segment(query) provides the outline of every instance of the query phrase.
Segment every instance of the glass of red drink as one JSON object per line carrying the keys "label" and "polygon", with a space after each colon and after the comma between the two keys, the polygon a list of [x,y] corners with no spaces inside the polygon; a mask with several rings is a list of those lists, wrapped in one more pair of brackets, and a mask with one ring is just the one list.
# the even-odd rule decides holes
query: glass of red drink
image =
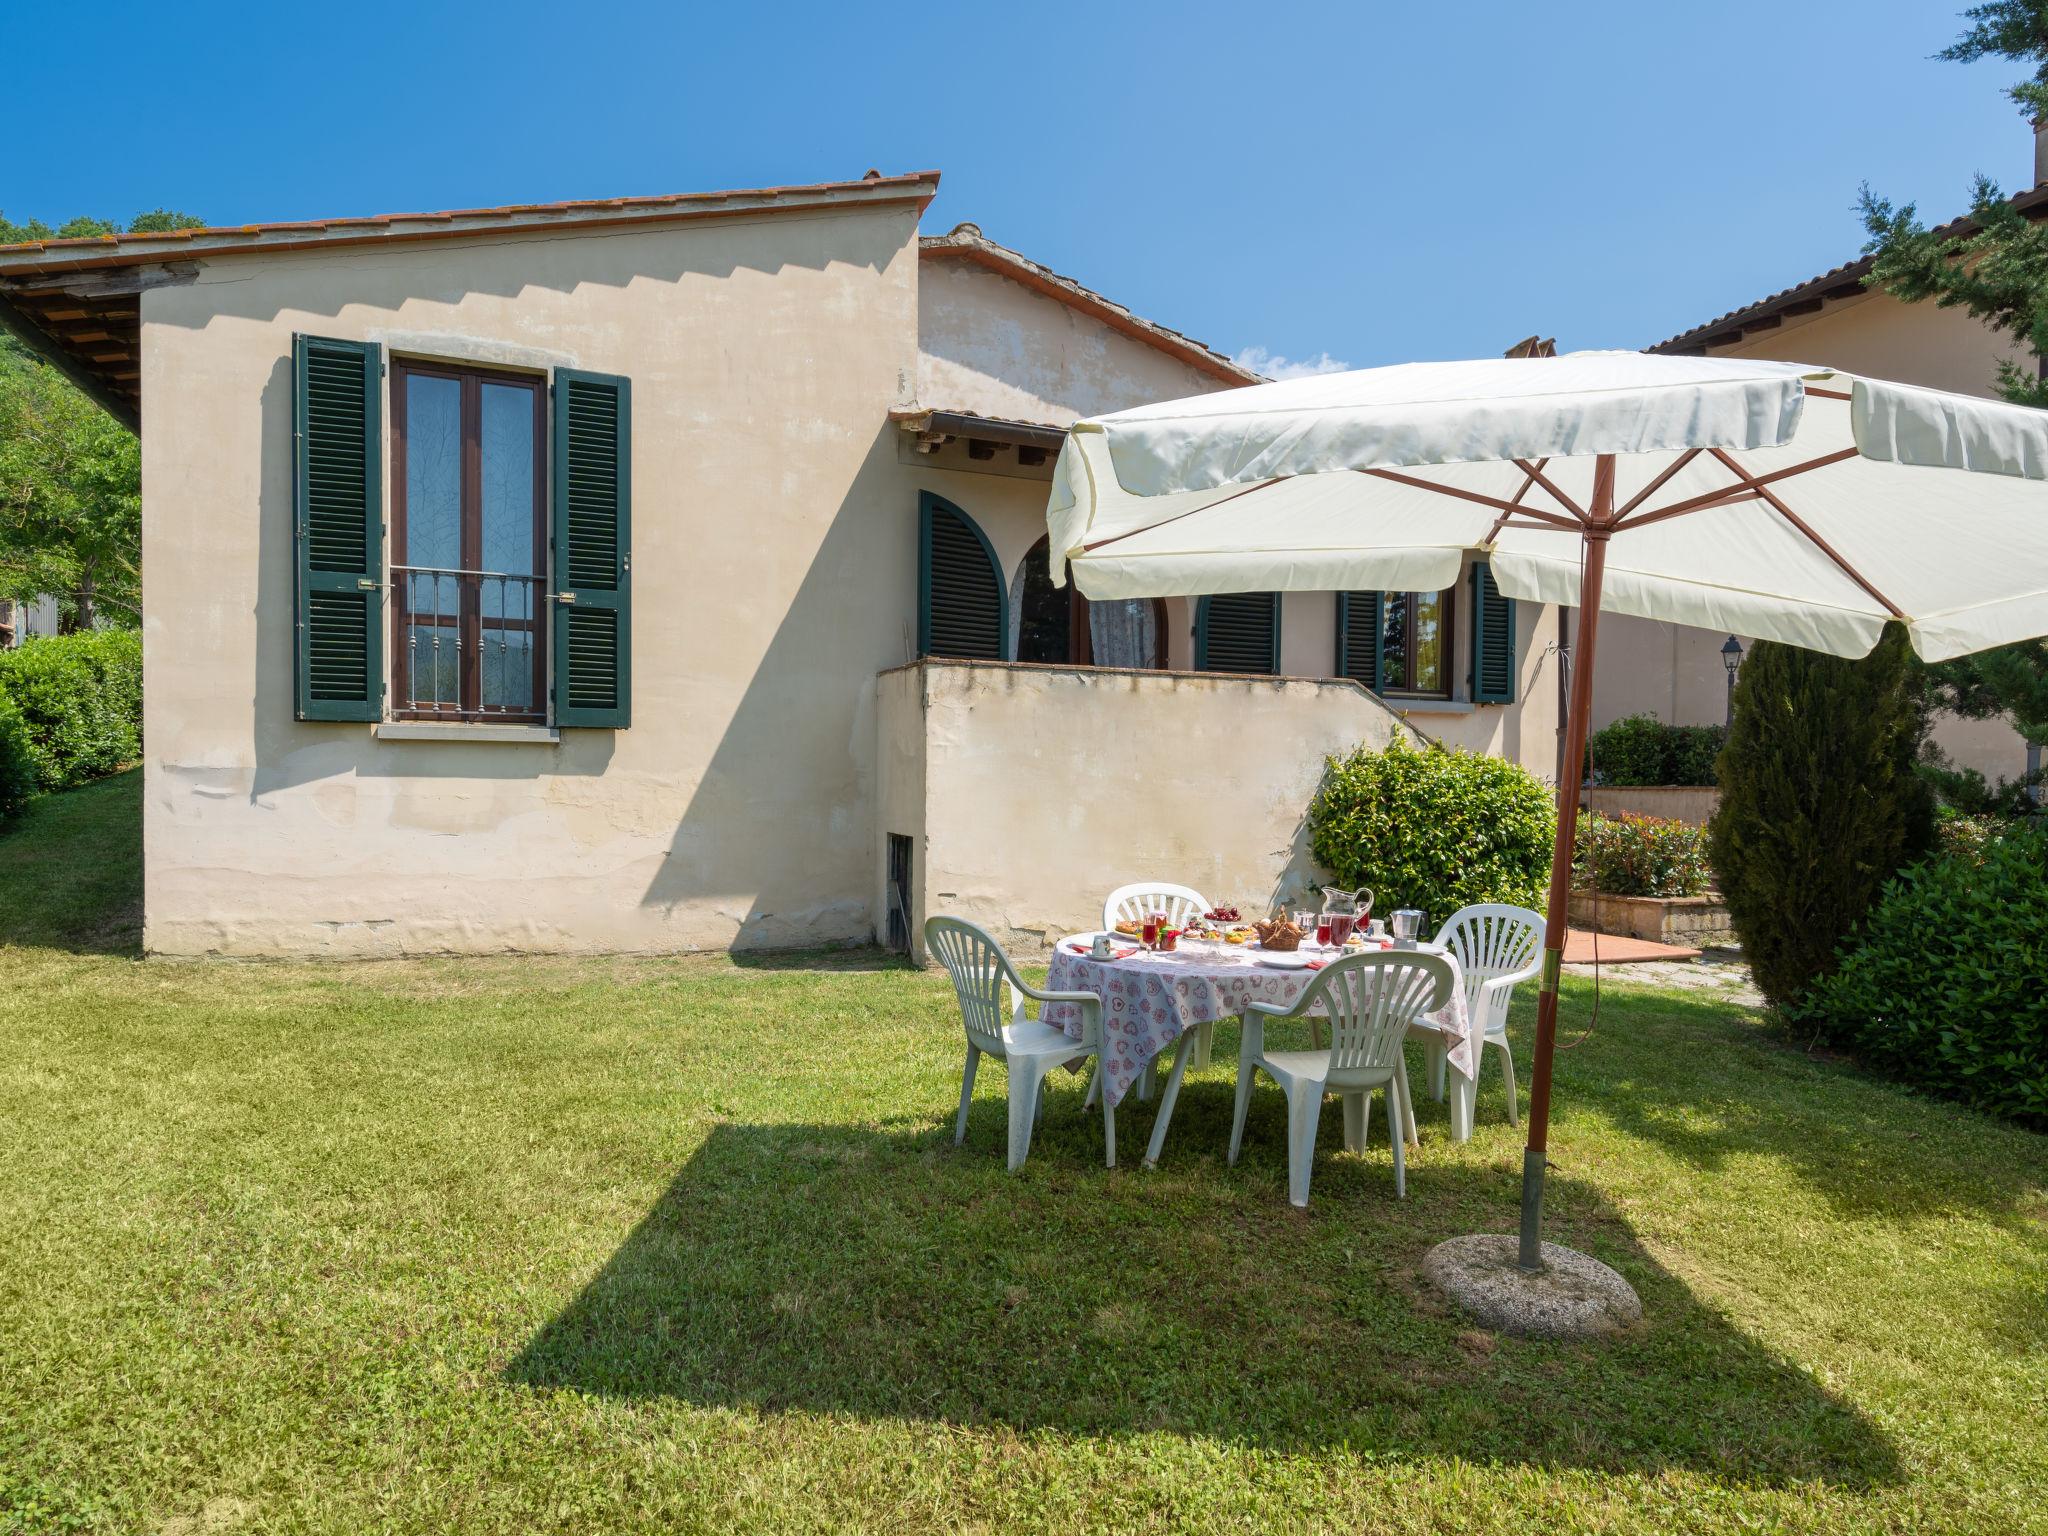
{"label": "glass of red drink", "polygon": [[1144,916],[1141,927],[1141,942],[1149,947],[1157,944],[1160,930],[1165,920],[1164,912],[1150,912]]}
{"label": "glass of red drink", "polygon": [[1331,914],[1321,912],[1316,919],[1316,940],[1318,945],[1326,947],[1331,944],[1332,925]]}

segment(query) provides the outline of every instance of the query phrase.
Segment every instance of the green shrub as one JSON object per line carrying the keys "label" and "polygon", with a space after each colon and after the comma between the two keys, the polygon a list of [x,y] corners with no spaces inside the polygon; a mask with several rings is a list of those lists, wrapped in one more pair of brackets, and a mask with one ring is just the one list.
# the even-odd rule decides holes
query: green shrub
{"label": "green shrub", "polygon": [[1727,740],[1726,727],[1717,725],[1669,726],[1670,757],[1667,767],[1669,783],[1690,786],[1713,786],[1718,784],[1718,760]]}
{"label": "green shrub", "polygon": [[135,761],[141,753],[141,646],[138,632],[115,630],[27,640],[17,649],[0,653],[0,691],[10,698],[25,723],[37,787],[44,791],[68,788],[113,772]]}
{"label": "green shrub", "polygon": [[1986,849],[2006,824],[2002,819],[1990,816],[1961,814],[1944,809],[1938,816],[1936,824],[1938,850],[1942,856],[1959,859],[1971,864],[1982,863]]}
{"label": "green shrub", "polygon": [[1575,884],[1618,896],[1683,897],[1701,895],[1710,885],[1705,829],[1682,822],[1630,814],[1612,817],[1589,811],[1580,814],[1575,847]]}
{"label": "green shrub", "polygon": [[1711,786],[1717,783],[1715,763],[1727,737],[1723,726],[1671,726],[1646,713],[1619,719],[1588,736],[1588,771],[1594,783],[1616,786]]}
{"label": "green shrub", "polygon": [[1308,814],[1312,852],[1340,885],[1371,887],[1379,913],[1412,906],[1440,921],[1465,904],[1495,901],[1537,907],[1545,888],[1557,819],[1550,789],[1525,769],[1501,759],[1433,745],[1417,750],[1396,737],[1383,752],[1362,748],[1342,759],[1331,758]]}
{"label": "green shrub", "polygon": [[18,709],[4,692],[0,692],[0,826],[4,826],[17,817],[38,786],[27,729]]}
{"label": "green shrub", "polygon": [[1911,867],[1887,884],[1878,903],[1840,954],[1838,966],[1787,1012],[1788,1017],[1877,1066],[1900,1073],[1932,1092],[1959,1098],[1984,1110],[2048,1130],[2048,826],[2020,823],[1983,842],[1979,858],[1939,856]]}
{"label": "green shrub", "polygon": [[1709,827],[1710,862],[1753,974],[1765,997],[1784,1007],[1834,966],[1837,947],[1897,869],[1931,849],[1934,838],[1932,797],[1914,767],[1922,721],[1907,672],[1907,643],[1903,626],[1891,625],[1870,656],[1852,661],[1769,641],[1755,644],[1736,684],[1733,730],[1720,760],[1721,800]]}

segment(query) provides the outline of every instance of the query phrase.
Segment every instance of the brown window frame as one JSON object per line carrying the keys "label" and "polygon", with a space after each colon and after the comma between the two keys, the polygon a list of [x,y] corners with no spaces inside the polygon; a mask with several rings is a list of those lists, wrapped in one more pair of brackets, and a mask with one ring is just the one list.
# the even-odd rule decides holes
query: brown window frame
{"label": "brown window frame", "polygon": [[[1382,606],[1395,596],[1437,596],[1441,601],[1441,647],[1443,684],[1435,689],[1393,685],[1386,677],[1383,658],[1380,694],[1384,697],[1397,697],[1424,700],[1451,700],[1454,696],[1456,629],[1455,623],[1456,589],[1454,585],[1436,593],[1382,592]],[[1404,665],[1409,677],[1413,676],[1416,651],[1416,612],[1411,603],[1406,609],[1403,652]]]}
{"label": "brown window frame", "polygon": [[[391,366],[391,535],[392,717],[396,719],[521,724],[547,722],[548,482],[546,471],[548,382],[544,376],[425,360],[394,359]],[[526,388],[533,396],[534,577],[533,619],[494,617],[491,628],[532,632],[532,710],[484,709],[481,703],[482,678],[477,664],[484,632],[480,582],[460,584],[459,612],[441,626],[455,628],[462,646],[455,708],[407,707],[399,702],[413,699],[405,638],[409,623],[432,621],[432,614],[414,615],[408,608],[412,585],[401,572],[410,565],[406,497],[407,384],[413,377],[436,377],[461,385],[460,558],[462,571],[482,570],[481,389],[487,383]]]}
{"label": "brown window frame", "polygon": [[[1088,599],[1070,581],[1065,589],[1070,594],[1066,661],[1043,664],[1095,669]],[[1153,598],[1152,603],[1155,626],[1155,653],[1153,659],[1135,670],[1167,670],[1169,657],[1168,611],[1164,598]],[[1018,569],[1016,598],[1021,621],[1022,605],[1027,600],[1032,562],[1043,554],[1049,559],[1049,535],[1041,535],[1028,550]],[[1131,670],[1103,668],[1099,670]]]}

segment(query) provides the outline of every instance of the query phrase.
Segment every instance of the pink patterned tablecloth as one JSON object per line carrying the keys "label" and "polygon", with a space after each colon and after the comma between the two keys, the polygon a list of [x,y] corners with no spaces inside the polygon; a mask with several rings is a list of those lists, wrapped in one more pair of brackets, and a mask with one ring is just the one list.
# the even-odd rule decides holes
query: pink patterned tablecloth
{"label": "pink patterned tablecloth", "polygon": [[[1148,1063],[1196,1025],[1239,1016],[1252,1001],[1288,1008],[1310,987],[1318,972],[1305,969],[1276,969],[1258,964],[1255,951],[1214,946],[1155,954],[1141,950],[1124,960],[1098,961],[1073,950],[1073,939],[1056,945],[1049,969],[1047,989],[1088,991],[1103,999],[1105,1089],[1112,1105],[1118,1104]],[[1479,1044],[1472,1039],[1462,974],[1455,956],[1448,955],[1457,982],[1447,1007],[1425,1017],[1449,1036],[1451,1068],[1468,1078],[1474,1077]],[[1040,1019],[1078,1039],[1081,1032],[1080,1008],[1073,1004],[1042,1004]]]}

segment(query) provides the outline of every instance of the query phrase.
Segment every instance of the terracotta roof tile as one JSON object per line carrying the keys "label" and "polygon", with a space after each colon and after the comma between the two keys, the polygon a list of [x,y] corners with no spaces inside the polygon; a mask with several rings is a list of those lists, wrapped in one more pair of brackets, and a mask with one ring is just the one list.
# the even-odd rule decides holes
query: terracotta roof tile
{"label": "terracotta roof tile", "polygon": [[888,176],[871,173],[857,180],[749,189],[505,205],[493,207],[261,223],[47,240],[0,246],[0,266],[16,266],[10,258],[38,255],[69,265],[91,265],[95,257],[118,255],[126,259],[167,260],[252,245],[290,244],[300,237],[391,234],[413,225],[470,225],[487,234],[493,227],[529,223],[575,224],[621,218],[684,216],[698,212],[741,211],[836,197],[849,201],[879,200],[876,193],[918,197],[928,201],[938,188],[939,172],[927,171]]}
{"label": "terracotta roof tile", "polygon": [[[1709,344],[1723,344],[1739,338],[1741,330],[1756,326],[1759,321],[1782,315],[1790,306],[1836,295],[1831,292],[1854,284],[1859,288],[1873,261],[1865,255],[1643,349],[1650,353],[1664,353],[1703,349]],[[2018,211],[2036,219],[2048,217],[2048,184],[2015,195],[2009,200]],[[1977,227],[1967,214],[1938,227],[1932,232],[1943,238],[1956,238],[1970,233]],[[1735,332],[1735,336],[1721,336],[1722,332]]]}
{"label": "terracotta roof tile", "polygon": [[1056,273],[1016,251],[987,239],[976,224],[962,223],[943,236],[922,236],[919,249],[924,258],[964,258],[1010,277],[1146,343],[1170,353],[1215,378],[1231,384],[1247,385],[1268,382],[1265,378],[1195,339],[1145,319],[1075,280]]}

